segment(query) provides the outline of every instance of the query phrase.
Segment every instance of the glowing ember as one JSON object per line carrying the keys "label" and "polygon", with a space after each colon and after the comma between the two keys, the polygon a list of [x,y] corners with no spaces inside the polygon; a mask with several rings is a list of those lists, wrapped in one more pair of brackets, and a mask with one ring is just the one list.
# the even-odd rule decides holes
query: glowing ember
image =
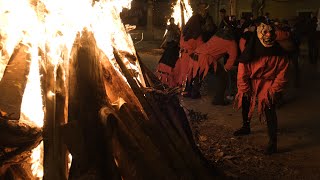
{"label": "glowing ember", "polygon": [[[12,54],[14,49],[19,43],[23,43],[29,47],[28,52],[31,56],[31,62],[27,85],[24,93],[21,108],[21,118],[35,122],[39,127],[43,127],[44,117],[40,82],[39,65],[41,61],[55,65],[69,61],[72,46],[78,33],[82,33],[83,28],[93,32],[98,46],[107,56],[110,60],[114,59],[113,52],[113,47],[120,51],[125,51],[131,54],[135,55],[134,45],[131,38],[127,33],[124,26],[121,21],[119,14],[123,7],[130,8],[131,0],[102,0],[98,1],[90,0],[0,0],[0,79],[2,78],[4,70]],[[33,166],[32,165],[33,174],[37,177],[42,178],[43,174],[42,159],[43,147],[42,143],[38,147],[33,150],[32,158]],[[125,63],[129,69],[133,69],[140,73],[138,80],[144,84],[139,64],[132,64],[125,58]],[[190,8],[188,3],[184,3],[189,7],[185,11],[186,20],[189,18]],[[117,71],[116,61],[111,62]],[[45,55],[39,57],[39,51]],[[53,97],[55,92],[50,93]]]}

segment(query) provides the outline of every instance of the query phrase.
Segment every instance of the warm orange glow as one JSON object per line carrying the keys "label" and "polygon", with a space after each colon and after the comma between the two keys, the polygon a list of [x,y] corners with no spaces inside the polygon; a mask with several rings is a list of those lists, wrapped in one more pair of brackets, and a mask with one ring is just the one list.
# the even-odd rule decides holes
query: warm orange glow
{"label": "warm orange glow", "polygon": [[[98,46],[107,56],[112,62],[116,70],[119,70],[113,55],[113,47],[120,51],[125,51],[134,55],[136,54],[133,42],[130,36],[126,31],[124,26],[121,21],[119,14],[123,7],[130,8],[131,0],[102,0],[98,1],[88,0],[0,0],[0,81],[5,68],[12,54],[15,47],[20,43],[27,45],[31,59],[27,59],[31,62],[27,85],[24,93],[21,108],[21,118],[35,122],[39,127],[43,127],[44,117],[40,81],[39,64],[45,62],[55,65],[68,62],[70,55],[72,46],[78,33],[81,33],[83,29],[93,32]],[[33,150],[32,159],[33,164],[32,169],[35,177],[42,178],[43,174],[42,159],[43,147],[42,142],[38,147]],[[143,78],[141,73],[139,64],[132,64],[125,58],[125,63],[129,69],[133,69],[140,73],[138,80],[143,84]],[[47,93],[48,98],[53,97],[56,92]],[[39,56],[39,50],[46,55],[43,57]],[[72,156],[69,156],[70,161]]]}
{"label": "warm orange glow", "polygon": [[176,4],[174,4],[173,8],[173,12],[171,16],[172,17],[174,17],[175,21],[175,23],[179,25],[180,28],[182,26],[182,22],[181,7],[183,8],[184,19],[184,23],[185,23],[189,20],[193,13],[192,9],[188,0],[177,0]]}

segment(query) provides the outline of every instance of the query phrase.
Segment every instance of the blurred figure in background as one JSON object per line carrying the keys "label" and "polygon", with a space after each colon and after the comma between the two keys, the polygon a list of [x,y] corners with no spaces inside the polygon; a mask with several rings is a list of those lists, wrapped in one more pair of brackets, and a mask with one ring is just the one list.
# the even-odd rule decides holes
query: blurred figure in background
{"label": "blurred figure in background", "polygon": [[[217,86],[214,98],[213,97],[212,104],[215,105],[225,105],[229,104],[224,99],[227,86],[228,77],[228,73],[232,68],[234,64],[237,54],[238,47],[235,39],[235,35],[234,30],[230,23],[223,28],[218,30],[214,36],[207,42],[203,44],[196,48],[195,53],[192,55],[193,63],[189,71],[192,75],[195,81],[199,82],[197,86],[192,86],[191,92],[195,93],[200,95],[200,89],[201,83],[203,79],[208,73],[210,68],[213,68],[215,76],[217,77]],[[228,55],[228,57],[225,64],[222,58],[226,55]]]}
{"label": "blurred figure in background", "polygon": [[179,45],[180,31],[179,26],[175,24],[175,20],[172,16],[169,21],[170,23],[167,27],[166,29],[167,31],[164,37],[163,43],[161,44],[161,48],[163,48],[164,52],[161,58],[157,67],[156,74],[157,76],[164,85],[165,83],[168,87],[172,87],[176,85],[175,84],[173,77],[173,69],[179,57],[179,49],[180,51]]}
{"label": "blurred figure in background", "polygon": [[190,56],[198,46],[204,43],[203,34],[204,36],[204,27],[206,23],[206,19],[208,15],[208,11],[209,5],[203,1],[198,2],[198,12],[191,17],[188,21],[184,27],[180,40],[180,57],[176,63],[174,69],[174,78],[176,85],[182,87],[182,96],[187,97],[198,98],[198,94],[193,94],[188,90],[190,86],[194,83],[188,71],[190,65],[192,65],[192,61]]}
{"label": "blurred figure in background", "polygon": [[319,53],[319,41],[317,38],[317,32],[318,20],[316,16],[312,14],[309,20],[308,21],[308,42],[309,56],[309,60],[311,64],[316,64],[318,59]]}

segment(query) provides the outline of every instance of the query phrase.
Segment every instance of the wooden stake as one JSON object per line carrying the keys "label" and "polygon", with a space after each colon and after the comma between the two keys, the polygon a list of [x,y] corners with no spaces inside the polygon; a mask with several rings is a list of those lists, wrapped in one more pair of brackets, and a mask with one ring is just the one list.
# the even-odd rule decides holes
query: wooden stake
{"label": "wooden stake", "polygon": [[20,44],[15,50],[8,63],[5,70],[4,75],[0,82],[0,111],[4,112],[7,116],[2,117],[11,120],[19,120],[20,116],[22,99],[27,82],[28,78],[27,77],[29,73],[30,67],[30,54],[27,53],[28,47],[24,45]]}

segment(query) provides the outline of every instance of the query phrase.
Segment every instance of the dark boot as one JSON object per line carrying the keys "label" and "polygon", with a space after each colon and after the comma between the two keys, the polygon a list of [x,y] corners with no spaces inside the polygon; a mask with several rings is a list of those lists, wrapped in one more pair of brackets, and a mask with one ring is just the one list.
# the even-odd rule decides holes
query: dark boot
{"label": "dark boot", "polygon": [[192,99],[196,99],[201,98],[201,96],[200,91],[202,82],[199,77],[198,74],[193,80],[192,84],[191,97]]}
{"label": "dark boot", "polygon": [[227,87],[228,75],[226,71],[225,71],[223,66],[222,66],[219,62],[217,66],[216,75],[215,73],[217,80],[217,86],[214,98],[212,102],[213,105],[221,105],[223,106],[228,105],[228,101],[227,103],[224,98],[225,96],[225,92]]}
{"label": "dark boot", "polygon": [[247,135],[251,133],[250,124],[250,120],[248,116],[250,107],[250,103],[249,98],[245,97],[243,97],[242,102],[242,110],[243,126],[241,128],[236,131],[235,131],[233,135],[236,136],[240,136]]}
{"label": "dark boot", "polygon": [[270,155],[277,152],[277,118],[274,105],[271,108],[266,110],[266,115],[268,131],[269,141],[267,146],[265,150],[265,154],[268,155]]}
{"label": "dark boot", "polygon": [[234,132],[233,134],[234,136],[238,136],[249,135],[251,132],[250,126],[250,122],[249,121],[247,122],[243,122],[243,126],[239,129]]}

